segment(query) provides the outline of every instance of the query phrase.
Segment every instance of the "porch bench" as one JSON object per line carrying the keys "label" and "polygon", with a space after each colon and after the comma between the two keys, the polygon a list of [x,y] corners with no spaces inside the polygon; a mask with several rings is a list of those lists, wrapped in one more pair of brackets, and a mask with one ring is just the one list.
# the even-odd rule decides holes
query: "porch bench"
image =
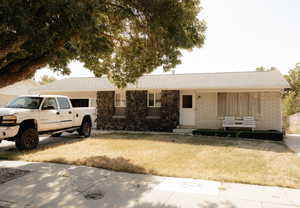
{"label": "porch bench", "polygon": [[256,122],[252,116],[246,116],[242,118],[244,119],[235,119],[235,117],[231,116],[225,116],[224,120],[223,121],[223,125],[222,125],[225,130],[230,127],[241,128],[251,128],[253,131],[256,126]]}

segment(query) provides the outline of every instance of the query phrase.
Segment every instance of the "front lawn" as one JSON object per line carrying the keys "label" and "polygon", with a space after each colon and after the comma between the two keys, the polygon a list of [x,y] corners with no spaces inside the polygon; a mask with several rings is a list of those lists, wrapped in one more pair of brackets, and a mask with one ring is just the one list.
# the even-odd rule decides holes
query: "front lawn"
{"label": "front lawn", "polygon": [[88,139],[80,140],[46,147],[30,152],[0,152],[0,158],[4,159],[63,163],[80,165],[84,165],[121,171],[168,176],[183,177],[231,182],[300,188],[300,158],[290,151],[283,143],[277,142],[254,140],[248,140],[236,138],[229,138],[194,136],[156,135],[125,135],[114,134],[110,135],[103,135]]}

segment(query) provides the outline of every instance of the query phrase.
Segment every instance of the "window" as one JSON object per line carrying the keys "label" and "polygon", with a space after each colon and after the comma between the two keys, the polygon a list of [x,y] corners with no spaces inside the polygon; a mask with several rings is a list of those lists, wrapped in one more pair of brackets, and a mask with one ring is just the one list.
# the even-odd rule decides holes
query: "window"
{"label": "window", "polygon": [[218,93],[218,116],[222,117],[227,116],[236,116],[240,117],[245,116],[259,116],[261,113],[261,97],[260,93]]}
{"label": "window", "polygon": [[147,100],[148,107],[161,107],[161,92],[157,91],[158,92],[148,92],[148,102]]}
{"label": "window", "polygon": [[89,99],[70,99],[71,102],[73,107],[89,107]]}
{"label": "window", "polygon": [[55,98],[46,98],[42,106],[42,110],[54,110],[58,109],[58,106],[56,101]]}
{"label": "window", "polygon": [[71,107],[69,102],[67,98],[62,97],[58,97],[60,98],[57,98],[60,108],[61,109],[70,109]]}
{"label": "window", "polygon": [[193,108],[193,96],[191,95],[182,95],[182,108]]}
{"label": "window", "polygon": [[115,107],[126,107],[126,91],[118,91],[116,92],[115,93]]}

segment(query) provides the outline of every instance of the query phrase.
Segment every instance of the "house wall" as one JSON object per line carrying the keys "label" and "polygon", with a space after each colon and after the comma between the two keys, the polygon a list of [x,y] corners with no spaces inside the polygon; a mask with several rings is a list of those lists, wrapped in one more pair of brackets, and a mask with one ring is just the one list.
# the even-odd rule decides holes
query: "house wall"
{"label": "house wall", "polygon": [[277,130],[281,131],[282,129],[282,116],[281,112],[282,112],[281,100],[281,96],[280,92],[271,92],[267,93],[268,92],[264,93],[263,94],[261,98],[261,106],[262,114],[257,123],[258,129],[267,130]]}
{"label": "house wall", "polygon": [[61,92],[57,91],[59,92],[42,92],[39,94],[50,95],[60,95],[67,96],[71,98],[95,98],[95,100],[97,96],[97,92],[95,91],[79,92]]}
{"label": "house wall", "polygon": [[0,94],[0,107],[3,107],[10,102],[15,98],[17,97],[13,95],[4,95]]}
{"label": "house wall", "polygon": [[[280,92],[262,92],[261,97],[261,116],[255,118],[257,122],[256,130],[277,130],[282,131],[281,107],[281,103]],[[196,95],[196,126],[199,128],[222,128],[222,118],[218,118],[217,111],[217,92],[209,93],[197,92]]]}
{"label": "house wall", "polygon": [[222,123],[220,119],[217,118],[217,93],[198,93],[200,92],[196,93],[196,107],[195,111],[196,115],[196,126],[200,128],[206,128],[210,129],[221,128]]}
{"label": "house wall", "polygon": [[[159,118],[149,118],[148,114],[147,99],[147,91],[126,91],[126,101],[127,105],[124,117],[115,116],[114,97],[115,91],[101,91],[97,93],[97,107],[98,129],[117,130],[129,130],[152,131],[171,131],[177,127],[179,123],[179,91],[176,90],[162,91],[162,96],[161,101],[162,105],[160,109],[161,115]],[[196,104],[195,111],[196,128],[206,128],[211,129],[222,128],[222,118],[218,116],[218,96],[217,92],[203,92],[195,91],[195,100]],[[256,130],[282,130],[281,107],[281,103],[280,92],[261,92],[261,116],[255,117],[257,124]]]}
{"label": "house wall", "polygon": [[148,117],[147,96],[147,91],[126,91],[126,109],[124,117],[116,116],[115,115],[114,99],[115,91],[99,91],[97,94],[97,129],[114,130],[126,130],[149,131],[171,131],[176,128],[179,123],[179,91],[175,90],[167,90],[162,92],[160,113],[160,117]]}

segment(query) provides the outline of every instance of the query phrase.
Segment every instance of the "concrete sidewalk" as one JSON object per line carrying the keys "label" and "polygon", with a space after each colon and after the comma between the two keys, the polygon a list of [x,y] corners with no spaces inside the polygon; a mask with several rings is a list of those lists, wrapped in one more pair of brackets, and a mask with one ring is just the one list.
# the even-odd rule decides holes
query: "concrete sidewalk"
{"label": "concrete sidewalk", "polygon": [[[293,208],[300,207],[300,190],[276,187],[272,187],[229,183],[223,183],[212,181],[164,177],[136,174],[123,173],[88,167],[64,165],[49,163],[34,163],[15,161],[0,161],[0,173],[4,171],[10,171],[10,174],[0,174],[4,177],[11,178],[8,182],[0,184],[0,207],[6,208],[10,207],[31,208],[76,208],[86,207],[105,208],[175,208],[179,207],[190,208],[273,208]],[[19,175],[12,173],[16,170]]]}

